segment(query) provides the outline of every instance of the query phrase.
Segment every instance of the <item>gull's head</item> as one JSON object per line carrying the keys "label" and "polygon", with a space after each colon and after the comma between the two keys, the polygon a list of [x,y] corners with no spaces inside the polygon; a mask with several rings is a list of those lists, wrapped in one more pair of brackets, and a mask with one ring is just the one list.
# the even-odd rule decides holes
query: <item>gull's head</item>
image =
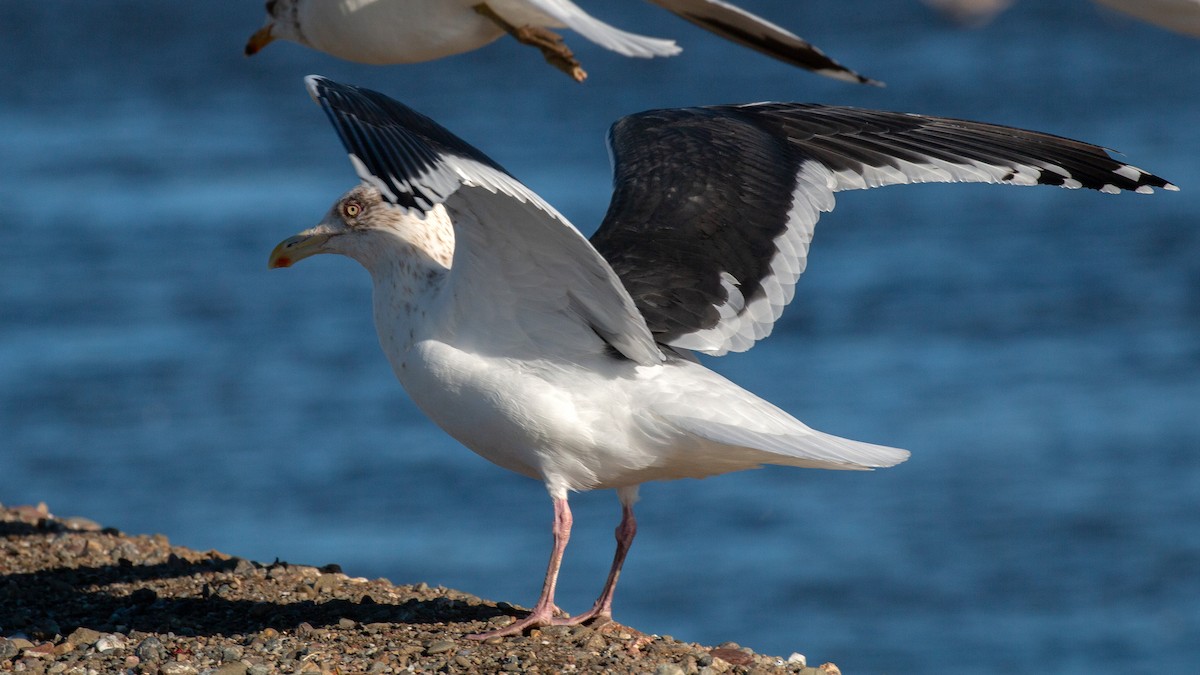
{"label": "gull's head", "polygon": [[438,205],[426,213],[400,208],[384,200],[378,190],[370,185],[361,184],[341,196],[319,224],[279,243],[270,254],[268,265],[271,269],[287,267],[314,255],[328,253],[345,255],[357,261],[373,273],[399,261],[425,260],[432,265],[449,268],[453,252],[453,231],[444,207]]}
{"label": "gull's head", "polygon": [[250,37],[244,49],[246,56],[254,55],[270,43],[278,39],[297,41],[299,35],[297,13],[297,5],[300,0],[268,0],[265,4],[267,19],[263,26]]}

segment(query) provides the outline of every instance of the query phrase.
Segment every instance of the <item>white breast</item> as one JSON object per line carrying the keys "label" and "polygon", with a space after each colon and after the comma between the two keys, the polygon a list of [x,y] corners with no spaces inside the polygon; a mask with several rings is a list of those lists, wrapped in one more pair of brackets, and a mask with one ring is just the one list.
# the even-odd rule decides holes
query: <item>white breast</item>
{"label": "white breast", "polygon": [[504,31],[492,21],[476,13],[471,6],[476,3],[468,0],[310,0],[299,5],[298,16],[304,39],[311,47],[351,61],[378,65],[423,62],[477,49],[499,38]]}

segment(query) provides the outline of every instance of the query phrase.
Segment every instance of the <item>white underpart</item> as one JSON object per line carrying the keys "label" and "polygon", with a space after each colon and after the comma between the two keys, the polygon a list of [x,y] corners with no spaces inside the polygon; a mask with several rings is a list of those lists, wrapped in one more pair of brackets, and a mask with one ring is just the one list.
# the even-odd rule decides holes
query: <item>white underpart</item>
{"label": "white underpart", "polygon": [[[847,440],[814,431],[784,412],[698,364],[685,360],[639,362],[612,357],[596,326],[620,322],[632,306],[627,297],[614,295],[607,283],[612,274],[581,234],[540,207],[541,200],[510,180],[501,180],[495,170],[458,157],[444,157],[441,166],[450,167],[470,181],[445,199],[445,212],[455,228],[453,261],[443,278],[415,291],[412,280],[426,278],[406,264],[389,264],[373,251],[369,266],[375,286],[376,323],[380,341],[398,378],[418,406],[441,427],[473,451],[503,467],[544,481],[552,497],[565,497],[569,491],[636,486],[644,481],[709,476],[768,463],[827,469],[862,469],[894,465],[909,457],[905,451]],[[429,211],[439,216],[442,204]]]}

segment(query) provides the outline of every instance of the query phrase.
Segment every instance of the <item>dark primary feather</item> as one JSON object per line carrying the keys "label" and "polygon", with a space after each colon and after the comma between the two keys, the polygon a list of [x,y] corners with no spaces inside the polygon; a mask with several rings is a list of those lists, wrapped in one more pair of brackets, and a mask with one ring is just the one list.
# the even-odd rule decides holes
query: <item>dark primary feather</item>
{"label": "dark primary feather", "polygon": [[[1020,163],[1039,170],[1036,183],[1062,186],[1069,178],[1090,189],[1144,190],[1172,186],[1164,180],[1113,159],[1099,146],[1056,136],[1009,127],[953,119],[810,104],[767,103],[750,105],[651,111],[623,118],[612,127],[609,140],[614,160],[614,195],[605,219],[591,241],[619,275],[659,342],[668,343],[682,335],[712,328],[720,319],[716,307],[728,300],[720,278],[723,271],[735,277],[747,304],[762,294],[777,236],[785,232],[799,173],[808,162],[817,162],[831,171],[862,176],[870,167],[889,167],[903,172],[908,180],[882,180],[879,184],[906,182],[919,177],[907,163],[962,171],[939,180],[985,180],[969,173],[971,161],[999,168],[998,182],[1014,181]],[[829,186],[831,192],[863,186],[844,183]]]}
{"label": "dark primary feather", "polygon": [[877,85],[881,83],[861,75],[839,63],[805,40],[781,28],[777,32],[768,30],[760,24],[768,22],[738,7],[709,0],[651,0],[649,1],[704,29],[731,41],[786,63],[848,81]]}
{"label": "dark primary feather", "polygon": [[459,186],[457,180],[444,174],[443,156],[448,155],[467,158],[507,173],[491,159],[429,118],[386,96],[372,90],[338,83],[319,76],[311,76],[306,79],[310,92],[325,111],[348,152],[360,159],[370,173],[393,193],[395,203],[401,206],[426,210],[441,202]]}

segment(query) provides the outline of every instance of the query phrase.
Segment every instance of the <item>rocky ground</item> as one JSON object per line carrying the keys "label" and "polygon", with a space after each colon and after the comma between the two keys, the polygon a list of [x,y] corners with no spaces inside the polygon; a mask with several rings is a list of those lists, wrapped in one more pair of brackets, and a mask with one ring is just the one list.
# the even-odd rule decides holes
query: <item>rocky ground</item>
{"label": "rocky ground", "polygon": [[839,675],[832,663],[809,668],[799,655],[783,658],[759,655],[730,642],[713,648],[641,632],[613,622],[592,627],[548,627],[521,637],[476,642],[464,636],[507,624],[525,612],[521,608],[426,584],[396,586],[387,581],[347,577],[335,566],[316,568],[277,561],[267,564],[170,545],[166,536],[127,535],[83,518],[55,518],[44,505],[0,508],[0,671],[76,675],[119,673],[175,675],[265,675],[269,673],[651,673],[657,675],[728,673],[789,673],[805,675]]}

